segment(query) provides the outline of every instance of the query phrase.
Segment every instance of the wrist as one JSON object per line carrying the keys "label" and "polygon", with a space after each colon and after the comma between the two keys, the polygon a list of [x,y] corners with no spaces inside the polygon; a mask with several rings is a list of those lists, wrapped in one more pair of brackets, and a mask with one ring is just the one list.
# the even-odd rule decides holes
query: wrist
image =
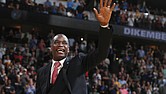
{"label": "wrist", "polygon": [[100,25],[101,28],[107,29],[111,29],[113,27],[109,24],[106,25],[102,26],[104,25]]}
{"label": "wrist", "polygon": [[104,25],[100,25],[101,27],[106,28],[110,25],[108,24]]}

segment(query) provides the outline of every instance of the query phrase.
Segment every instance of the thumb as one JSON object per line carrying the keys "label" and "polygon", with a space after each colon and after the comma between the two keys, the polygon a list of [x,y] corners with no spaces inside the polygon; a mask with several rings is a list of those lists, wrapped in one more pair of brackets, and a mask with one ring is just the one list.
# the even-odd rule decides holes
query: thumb
{"label": "thumb", "polygon": [[97,12],[96,8],[93,8],[96,18],[98,17],[98,10]]}

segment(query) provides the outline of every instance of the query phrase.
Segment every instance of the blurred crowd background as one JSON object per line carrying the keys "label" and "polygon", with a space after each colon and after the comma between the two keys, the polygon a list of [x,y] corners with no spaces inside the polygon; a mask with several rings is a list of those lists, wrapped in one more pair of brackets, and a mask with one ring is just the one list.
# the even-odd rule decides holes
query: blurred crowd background
{"label": "blurred crowd background", "polygon": [[[106,59],[93,69],[85,74],[87,82],[88,90],[87,90],[89,94],[166,94],[166,54],[165,49],[160,49],[160,47],[153,45],[144,44],[144,43],[137,45],[137,43],[126,42],[126,44],[121,47],[117,47],[117,45],[110,45],[110,49],[108,57]],[[49,32],[44,36],[40,35],[38,30],[37,32],[33,27],[32,31],[24,33],[18,30],[18,32],[5,26],[1,26],[0,31],[0,85],[0,94],[35,94],[36,90],[36,71],[41,67],[51,62],[51,58],[50,43],[55,34],[53,30],[48,30]],[[111,23],[119,25],[129,26],[139,28],[164,32],[166,31],[166,12],[163,10],[152,9],[147,7],[145,0],[125,0],[119,1],[117,0],[112,19],[111,18]],[[99,5],[99,0],[67,0],[65,4],[61,1],[51,2],[47,0],[41,4],[35,2],[30,0],[1,0],[0,7],[4,7],[15,10],[26,10],[26,11],[42,13],[50,15],[54,15],[65,16],[78,19],[87,20],[96,20],[93,13],[92,8],[95,7],[98,9]],[[92,40],[92,41],[74,39],[70,40],[70,49],[69,58],[73,57],[79,53],[88,53],[96,49],[96,42]]]}
{"label": "blurred crowd background", "polygon": [[[91,20],[96,20],[93,13],[93,9],[94,7],[98,9],[99,9],[99,1],[101,0],[56,0],[50,1],[52,0],[46,0],[42,3],[37,3],[31,0],[1,0],[0,6],[3,7],[5,7],[16,10],[26,10],[31,12],[35,12],[47,14],[59,15],[64,16],[76,18],[80,19]],[[112,23],[115,24],[120,25],[133,26],[146,29],[153,30],[165,31],[166,29],[166,11],[163,9],[152,8],[146,4],[146,0],[114,0],[114,1],[116,4],[113,15],[112,19]]]}

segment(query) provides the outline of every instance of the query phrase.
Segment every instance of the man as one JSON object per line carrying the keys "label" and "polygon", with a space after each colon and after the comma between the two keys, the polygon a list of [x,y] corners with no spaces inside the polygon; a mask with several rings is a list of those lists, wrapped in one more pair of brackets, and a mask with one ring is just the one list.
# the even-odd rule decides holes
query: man
{"label": "man", "polygon": [[114,8],[115,4],[114,3],[112,7],[110,7],[112,0],[105,0],[104,4],[102,0],[100,0],[100,14],[94,7],[94,11],[97,19],[100,23],[101,27],[100,26],[99,39],[98,44],[99,44],[97,49],[89,54],[85,55],[86,54],[79,54],[73,58],[69,60],[67,56],[69,52],[69,45],[68,38],[63,34],[59,34],[54,37],[52,41],[51,48],[53,57],[52,62],[38,70],[37,81],[37,94],[87,94],[87,90],[85,78],[85,72],[86,72],[97,65],[107,57],[108,52],[111,41],[112,30],[109,26],[109,21],[111,17],[112,11]]}

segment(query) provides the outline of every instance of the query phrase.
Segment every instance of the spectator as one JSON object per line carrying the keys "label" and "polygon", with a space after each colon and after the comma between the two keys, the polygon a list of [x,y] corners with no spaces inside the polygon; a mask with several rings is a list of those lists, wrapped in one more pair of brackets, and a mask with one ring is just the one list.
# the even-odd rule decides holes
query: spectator
{"label": "spectator", "polygon": [[84,17],[83,11],[84,11],[83,7],[82,6],[78,6],[76,10],[76,18],[81,19],[85,18]]}
{"label": "spectator", "polygon": [[53,1],[53,6],[51,8],[51,13],[53,14],[57,14],[58,8],[55,1],[54,3]]}
{"label": "spectator", "polygon": [[8,55],[4,57],[4,61],[3,61],[6,67],[10,66],[12,63],[11,59],[10,59],[9,55]]}
{"label": "spectator", "polygon": [[30,49],[38,47],[37,46],[37,40],[35,36],[33,34],[32,38],[29,43]]}
{"label": "spectator", "polygon": [[28,43],[29,42],[28,38],[28,34],[26,32],[21,40],[22,45],[24,43]]}
{"label": "spectator", "polygon": [[101,77],[100,70],[97,69],[95,73],[93,75],[93,79],[94,85],[99,86],[101,85]]}
{"label": "spectator", "polygon": [[108,86],[106,86],[104,81],[101,81],[101,87],[100,85],[98,91],[100,91],[100,94],[107,94],[108,92]]}
{"label": "spectator", "polygon": [[72,11],[73,11],[74,2],[71,0],[67,0],[67,12]]}
{"label": "spectator", "polygon": [[44,39],[40,39],[38,46],[39,49],[43,54],[46,47],[46,45]]}
{"label": "spectator", "polygon": [[[120,84],[123,85],[127,83],[124,76],[121,76],[118,81],[119,81]],[[123,87],[122,86],[122,88],[123,88]]]}
{"label": "spectator", "polygon": [[122,8],[123,10],[127,10],[128,8],[128,2],[126,0],[122,0]]}
{"label": "spectator", "polygon": [[60,15],[65,16],[66,14],[66,10],[65,6],[61,3],[59,3],[58,10],[58,15]]}
{"label": "spectator", "polygon": [[128,92],[124,83],[120,89],[120,94],[128,94]]}
{"label": "spectator", "polygon": [[15,93],[15,89],[14,86],[11,85],[11,80],[9,79],[5,79],[7,80],[5,84],[6,84],[3,88],[1,94],[14,94]]}
{"label": "spectator", "polygon": [[137,50],[138,54],[138,58],[144,58],[145,54],[145,52],[143,47],[142,45],[138,51]]}
{"label": "spectator", "polygon": [[28,83],[25,88],[25,94],[36,94],[36,91],[35,86],[32,79],[30,79],[29,78]]}
{"label": "spectator", "polygon": [[128,22],[128,26],[129,26],[133,27],[134,25],[134,19],[133,14],[130,14],[130,15],[127,20]]}
{"label": "spectator", "polygon": [[121,25],[126,25],[127,21],[127,14],[126,16],[125,12],[122,12],[120,15]]}
{"label": "spectator", "polygon": [[47,8],[49,8],[53,5],[52,4],[49,0],[47,0],[44,2],[44,6]]}
{"label": "spectator", "polygon": [[21,61],[19,62],[22,63],[23,57],[22,53],[23,52],[19,51],[14,55],[15,60]]}
{"label": "spectator", "polygon": [[[76,11],[77,7],[82,5],[80,4],[79,0],[74,0],[73,4],[72,9]],[[83,5],[82,7],[84,7]]]}
{"label": "spectator", "polygon": [[24,92],[24,86],[22,84],[21,80],[20,75],[17,75],[17,76],[16,80],[14,84],[15,92],[17,94],[23,94]]}

